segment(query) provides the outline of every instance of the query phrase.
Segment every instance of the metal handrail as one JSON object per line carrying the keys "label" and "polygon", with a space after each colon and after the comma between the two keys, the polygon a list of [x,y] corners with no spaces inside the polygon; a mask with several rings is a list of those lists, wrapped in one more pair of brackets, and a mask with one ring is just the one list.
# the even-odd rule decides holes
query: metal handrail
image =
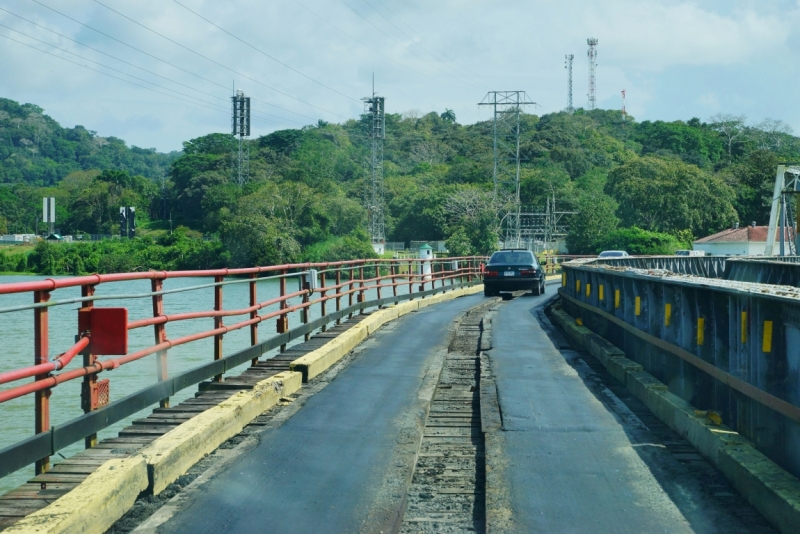
{"label": "metal handrail", "polygon": [[[312,324],[324,330],[326,325],[343,317],[342,299],[346,299],[347,315],[366,309],[365,292],[377,290],[376,306],[429,294],[454,287],[478,282],[486,257],[467,257],[420,259],[365,259],[336,262],[290,264],[240,269],[223,269],[188,271],[158,271],[85,276],[5,284],[0,284],[0,295],[33,293],[32,304],[0,308],[0,313],[32,310],[34,317],[34,365],[0,373],[0,385],[34,377],[35,381],[0,390],[0,403],[31,394],[36,394],[36,435],[50,431],[49,408],[51,391],[60,384],[79,378],[84,380],[84,394],[97,386],[97,377],[101,373],[154,354],[158,357],[159,383],[167,381],[166,362],[169,349],[203,339],[214,338],[214,361],[224,361],[222,338],[225,333],[250,327],[250,348],[271,346],[285,351],[288,333],[302,331],[307,338]],[[74,345],[54,359],[49,360],[48,319],[49,307],[79,304],[78,314],[93,309],[96,300],[123,300],[135,298],[152,298],[153,315],[127,320],[127,331],[150,326],[154,327],[155,341],[153,345],[125,355],[102,359],[91,353],[91,332],[79,332]],[[163,296],[210,288],[214,289],[214,308],[170,314],[165,312]],[[121,295],[95,295],[96,287],[126,281],[150,279],[152,291]],[[214,328],[173,339],[167,337],[165,324],[205,318],[214,320]],[[231,309],[222,309],[222,294],[224,285],[250,283],[249,305]],[[259,302],[256,297],[256,283],[270,279],[280,281],[280,296]],[[200,278],[214,276],[214,282],[164,290],[163,280],[175,278]],[[277,335],[266,342],[258,342],[258,324],[271,319],[277,320]],[[81,297],[50,301],[53,290],[81,286]],[[303,277],[317,268],[323,276],[321,284],[315,290],[303,284]],[[49,470],[49,457],[42,454],[36,462],[36,474]],[[300,311],[303,326],[289,329],[289,315]],[[93,396],[85,405],[83,410],[88,414],[102,408]],[[301,287],[295,291],[287,291],[287,279],[301,277]],[[320,318],[310,323],[308,312],[312,306],[321,306]],[[83,358],[83,366],[65,370],[79,353]],[[250,316],[233,324],[223,325],[223,317]],[[218,372],[213,379],[220,381],[226,367],[213,366]],[[335,275],[335,284],[326,286],[325,273]],[[87,447],[95,442],[96,437],[87,434]],[[409,290],[403,296],[397,293],[404,285]],[[327,303],[335,303],[335,311],[328,312]],[[163,405],[168,405],[168,394],[160,399]],[[0,467],[0,477],[11,472]],[[12,447],[0,452],[0,458],[5,455]],[[382,291],[390,291],[392,296],[384,297]],[[53,445],[47,455],[59,449]],[[259,312],[275,305],[277,309]],[[232,276],[247,278],[225,280]],[[400,274],[401,266],[409,272]],[[116,421],[106,421],[104,428]],[[205,374],[194,383],[209,377]],[[251,359],[256,360],[263,351]]]}

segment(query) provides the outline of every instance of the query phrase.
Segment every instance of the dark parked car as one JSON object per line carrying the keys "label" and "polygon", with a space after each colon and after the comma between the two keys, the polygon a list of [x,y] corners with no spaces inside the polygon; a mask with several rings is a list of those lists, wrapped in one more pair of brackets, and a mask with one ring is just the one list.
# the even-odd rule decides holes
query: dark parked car
{"label": "dark parked car", "polygon": [[485,267],[484,272],[484,296],[496,296],[502,291],[514,291],[530,289],[535,296],[545,293],[545,274],[543,269],[538,263],[533,253],[524,249],[504,249],[494,253]]}

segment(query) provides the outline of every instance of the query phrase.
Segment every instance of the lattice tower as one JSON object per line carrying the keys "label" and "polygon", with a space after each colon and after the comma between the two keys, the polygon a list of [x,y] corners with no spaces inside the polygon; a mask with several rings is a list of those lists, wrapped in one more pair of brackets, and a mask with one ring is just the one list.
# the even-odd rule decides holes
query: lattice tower
{"label": "lattice tower", "polygon": [[565,67],[568,72],[568,105],[565,111],[566,111],[570,114],[574,112],[573,101],[573,66],[574,54],[565,55]]}
{"label": "lattice tower", "polygon": [[235,95],[231,97],[232,103],[232,135],[237,138],[237,143],[232,152],[232,171],[233,179],[237,185],[241,188],[249,181],[249,145],[245,142],[245,138],[250,136],[250,97],[245,97],[242,90],[237,90]]}
{"label": "lattice tower", "polygon": [[595,109],[596,105],[596,64],[598,39],[594,38],[588,38],[587,43],[589,47],[587,54],[589,62],[589,82],[588,103],[588,109],[591,110]]}
{"label": "lattice tower", "polygon": [[383,175],[383,148],[385,136],[385,97],[377,96],[373,91],[372,97],[363,98],[365,114],[368,115],[369,133],[369,146],[370,150],[366,166],[366,171],[368,178],[366,182],[365,203],[368,213],[368,230],[373,246],[385,244],[385,209]]}
{"label": "lattice tower", "polygon": [[504,234],[504,247],[521,247],[520,222],[520,117],[522,106],[534,104],[528,97],[525,91],[490,91],[478,105],[492,106],[494,118],[493,125],[493,176],[495,201],[504,206],[500,211],[502,219],[501,230]]}

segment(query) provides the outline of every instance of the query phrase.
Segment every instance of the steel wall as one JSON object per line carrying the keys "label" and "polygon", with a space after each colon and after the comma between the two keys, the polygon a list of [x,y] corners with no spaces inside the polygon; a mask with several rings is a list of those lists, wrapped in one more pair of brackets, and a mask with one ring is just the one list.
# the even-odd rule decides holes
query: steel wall
{"label": "steel wall", "polygon": [[[754,442],[758,449],[796,476],[800,476],[800,336],[800,289],[776,288],[766,285],[694,277],[606,267],[602,265],[572,262],[563,265],[562,292],[564,309],[624,351],[627,356],[668,386],[669,390],[701,410],[713,410],[721,414],[724,423]],[[697,366],[710,363],[709,369],[719,376],[715,379]],[[641,332],[657,338],[647,341]]]}

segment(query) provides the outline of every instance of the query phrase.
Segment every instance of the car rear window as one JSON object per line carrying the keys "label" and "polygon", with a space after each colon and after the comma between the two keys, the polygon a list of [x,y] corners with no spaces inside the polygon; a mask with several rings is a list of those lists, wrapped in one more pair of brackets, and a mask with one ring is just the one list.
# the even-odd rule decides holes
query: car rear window
{"label": "car rear window", "polygon": [[527,251],[497,251],[491,257],[489,263],[492,264],[536,264],[532,253]]}

